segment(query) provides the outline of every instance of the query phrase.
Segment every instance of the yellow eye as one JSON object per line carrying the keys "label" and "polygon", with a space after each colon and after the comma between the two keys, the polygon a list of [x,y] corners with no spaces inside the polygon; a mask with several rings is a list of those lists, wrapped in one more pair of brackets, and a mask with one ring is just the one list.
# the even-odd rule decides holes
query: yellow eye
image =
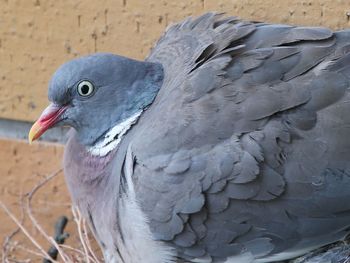
{"label": "yellow eye", "polygon": [[91,95],[92,94],[94,90],[94,86],[90,81],[84,80],[78,84],[77,90],[80,96],[86,97]]}

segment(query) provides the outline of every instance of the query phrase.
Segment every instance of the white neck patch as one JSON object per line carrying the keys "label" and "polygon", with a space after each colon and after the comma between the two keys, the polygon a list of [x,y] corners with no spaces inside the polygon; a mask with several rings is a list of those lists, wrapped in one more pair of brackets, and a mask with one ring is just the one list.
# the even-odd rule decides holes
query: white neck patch
{"label": "white neck patch", "polygon": [[109,130],[102,139],[98,141],[95,145],[91,146],[88,150],[92,155],[97,156],[101,156],[101,157],[105,156],[119,145],[122,139],[122,138],[131,127],[132,125],[136,123],[136,122],[142,113],[143,111],[142,109]]}

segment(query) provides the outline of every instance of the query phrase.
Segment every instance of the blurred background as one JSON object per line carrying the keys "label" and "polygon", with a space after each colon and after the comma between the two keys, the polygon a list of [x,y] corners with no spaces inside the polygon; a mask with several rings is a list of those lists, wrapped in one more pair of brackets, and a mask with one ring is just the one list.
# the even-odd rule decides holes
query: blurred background
{"label": "blurred background", "polygon": [[[43,141],[29,145],[25,139],[31,122],[36,119],[47,104],[47,84],[52,74],[59,65],[75,57],[95,52],[110,52],[142,60],[168,25],[190,15],[198,15],[208,11],[218,11],[250,20],[312,26],[325,26],[336,30],[350,28],[350,0],[224,0],[218,1],[204,0],[182,1],[160,0],[102,0],[98,1],[88,0],[83,1],[53,0],[0,0],[0,157],[0,201],[21,221],[25,205],[24,196],[43,180],[60,169],[63,150],[63,144]],[[47,233],[52,234],[54,223],[60,215],[66,215],[71,219],[70,201],[64,181],[63,174],[60,173],[38,190],[32,202],[33,212],[38,221]],[[14,239],[22,249],[17,249],[12,253],[19,263],[31,258],[33,263],[38,260],[34,254],[27,251],[30,246],[29,240],[19,233]],[[9,214],[0,206],[0,241],[2,245],[16,228],[16,224],[9,218]],[[29,233],[45,247],[49,248],[48,244],[31,222],[26,218],[23,223]],[[74,224],[70,222],[67,230],[71,235],[67,242],[74,243],[77,237]],[[60,132],[52,134],[54,141],[61,138]]]}

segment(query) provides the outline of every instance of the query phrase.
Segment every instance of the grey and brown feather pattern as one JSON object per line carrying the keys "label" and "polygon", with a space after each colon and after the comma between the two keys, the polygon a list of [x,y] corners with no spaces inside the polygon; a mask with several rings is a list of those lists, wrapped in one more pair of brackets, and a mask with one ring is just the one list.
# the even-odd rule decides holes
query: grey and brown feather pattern
{"label": "grey and brown feather pattern", "polygon": [[155,238],[164,241],[177,249],[179,258],[190,261],[201,259],[205,262],[223,262],[230,257],[246,254],[257,262],[268,262],[300,254],[308,250],[340,239],[349,233],[350,219],[350,139],[349,89],[350,85],[350,31],[334,32],[327,29],[245,22],[235,18],[224,18],[216,14],[210,13],[195,19],[190,18],[179,24],[171,26],[155,46],[147,60],[162,63],[165,74],[163,85],[151,107],[142,115],[137,124],[124,142],[129,144],[135,158],[133,173],[136,193],[140,206],[149,219],[150,226]]}

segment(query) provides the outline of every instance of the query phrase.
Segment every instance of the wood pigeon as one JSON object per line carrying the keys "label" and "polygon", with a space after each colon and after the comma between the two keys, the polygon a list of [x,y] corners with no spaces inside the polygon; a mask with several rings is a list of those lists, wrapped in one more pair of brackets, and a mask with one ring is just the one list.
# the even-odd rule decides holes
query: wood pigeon
{"label": "wood pigeon", "polygon": [[299,256],[319,247],[343,239],[350,231],[350,30],[334,32],[326,28],[302,27],[243,21],[238,18],[209,13],[196,18],[190,18],[169,27],[144,62],[106,53],[99,53],[75,59],[61,66],[54,74],[49,84],[48,96],[51,103],[44,111],[29,133],[29,141],[35,140],[50,127],[65,125],[72,127],[65,150],[64,163],[65,177],[73,201],[87,220],[103,251],[106,262],[140,263],[195,262],[257,263],[281,261]]}

